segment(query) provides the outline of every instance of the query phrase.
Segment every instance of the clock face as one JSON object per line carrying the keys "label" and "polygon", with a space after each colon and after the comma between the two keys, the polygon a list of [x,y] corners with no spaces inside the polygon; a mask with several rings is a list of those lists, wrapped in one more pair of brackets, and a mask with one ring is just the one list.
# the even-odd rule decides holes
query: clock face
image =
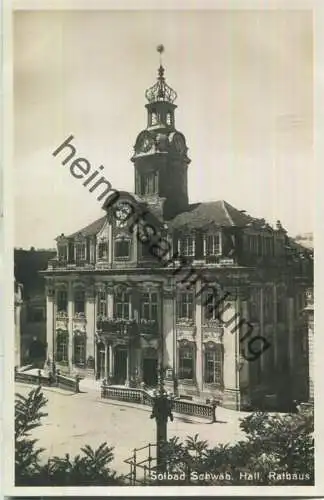
{"label": "clock face", "polygon": [[174,138],[174,145],[176,150],[180,153],[184,153],[186,150],[186,146],[184,138],[180,135],[176,135]]}
{"label": "clock face", "polygon": [[121,227],[125,225],[127,220],[131,215],[133,211],[132,212],[131,206],[127,203],[121,203],[116,207],[115,212],[116,222],[119,227]]}
{"label": "clock face", "polygon": [[138,142],[136,146],[136,150],[139,152],[144,152],[144,153],[148,152],[151,148],[153,144],[153,139],[148,135],[146,134],[144,135],[138,139]]}

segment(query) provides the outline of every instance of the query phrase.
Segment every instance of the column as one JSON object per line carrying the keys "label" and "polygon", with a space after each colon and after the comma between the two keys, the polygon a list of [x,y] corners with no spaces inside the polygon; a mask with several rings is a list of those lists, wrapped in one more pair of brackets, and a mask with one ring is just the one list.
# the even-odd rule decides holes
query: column
{"label": "column", "polygon": [[114,314],[114,295],[113,286],[112,284],[108,284],[107,289],[107,317],[111,319],[113,318]]}
{"label": "column", "polygon": [[113,378],[114,374],[114,347],[111,343],[109,346],[109,377],[112,378]]}
{"label": "column", "polygon": [[[94,364],[96,366],[94,361],[95,359],[95,346],[96,324],[96,308],[95,291],[93,286],[87,287],[86,300],[86,366],[90,367]],[[95,374],[94,369],[89,368],[89,372],[92,376]],[[91,358],[93,363],[90,363]]]}
{"label": "column", "polygon": [[95,335],[94,348],[94,373],[95,379],[97,379],[98,373],[98,364],[97,347],[97,343],[98,341],[96,336]]}
{"label": "column", "polygon": [[[239,374],[239,378],[240,388],[245,395],[246,399],[248,399],[250,390],[251,389],[249,367],[249,361],[244,357],[247,357],[247,353],[246,356],[239,356],[239,365],[240,369]],[[248,300],[241,300],[241,318],[246,324],[241,326],[241,337],[244,337],[249,327],[248,323],[249,321],[249,315]],[[247,338],[245,342],[244,341],[240,344],[240,348],[243,348],[246,352],[248,343],[253,337],[253,332],[252,335]]]}
{"label": "column", "polygon": [[107,381],[109,373],[108,370],[108,365],[109,357],[108,351],[109,347],[107,341],[105,341],[105,378]]}
{"label": "column", "polygon": [[127,347],[126,368],[126,375],[125,386],[129,386],[130,376],[130,349],[131,348]]}
{"label": "column", "polygon": [[50,358],[53,362],[55,351],[55,294],[54,283],[46,283],[46,331],[47,353],[47,359]]}
{"label": "column", "polygon": [[74,306],[73,302],[74,300],[73,285],[72,281],[69,281],[68,286],[68,341],[68,367],[70,372],[72,370],[73,348],[73,320]]}
{"label": "column", "polygon": [[203,392],[203,362],[202,339],[202,300],[203,294],[200,293],[202,289],[202,284],[200,280],[196,284],[196,288],[195,292],[197,299],[196,298],[195,311],[196,337],[195,336],[196,344],[196,361],[195,365],[196,369],[196,380],[199,392]]}
{"label": "column", "polygon": [[308,317],[308,358],[309,380],[309,401],[314,403],[314,311],[312,305],[307,311]]}
{"label": "column", "polygon": [[164,366],[172,369],[174,376],[177,376],[177,365],[176,358],[177,354],[176,335],[175,299],[173,287],[172,285],[167,287],[164,287],[163,292],[162,308],[163,340],[164,344],[163,348],[164,356]]}

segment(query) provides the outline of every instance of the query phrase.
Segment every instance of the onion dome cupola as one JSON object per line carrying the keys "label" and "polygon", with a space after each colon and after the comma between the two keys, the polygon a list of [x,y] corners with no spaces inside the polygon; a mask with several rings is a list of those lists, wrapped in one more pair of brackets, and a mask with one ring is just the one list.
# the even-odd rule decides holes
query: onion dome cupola
{"label": "onion dome cupola", "polygon": [[135,193],[150,202],[159,203],[161,215],[165,218],[171,217],[188,206],[187,181],[187,168],[190,161],[187,155],[187,147],[184,135],[175,129],[175,110],[177,106],[174,103],[178,94],[166,83],[165,72],[162,62],[163,44],[156,48],[160,55],[160,64],[156,83],[145,91],[145,96],[148,102],[145,106],[147,110],[147,127],[138,134],[134,148],[134,154],[131,159],[135,166]]}

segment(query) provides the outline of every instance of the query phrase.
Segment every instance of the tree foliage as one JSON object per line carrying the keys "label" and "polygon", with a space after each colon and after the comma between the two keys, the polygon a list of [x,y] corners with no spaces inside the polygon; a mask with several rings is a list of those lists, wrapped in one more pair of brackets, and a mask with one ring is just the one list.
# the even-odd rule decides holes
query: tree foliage
{"label": "tree foliage", "polygon": [[168,471],[171,475],[167,476],[163,484],[177,483],[181,484],[246,485],[274,485],[309,485],[314,484],[314,440],[313,436],[314,426],[312,409],[294,414],[287,414],[253,413],[242,420],[240,426],[245,434],[245,439],[233,444],[219,445],[210,449],[207,442],[199,440],[198,434],[181,442],[178,438],[173,438],[167,443],[165,451],[167,457]]}

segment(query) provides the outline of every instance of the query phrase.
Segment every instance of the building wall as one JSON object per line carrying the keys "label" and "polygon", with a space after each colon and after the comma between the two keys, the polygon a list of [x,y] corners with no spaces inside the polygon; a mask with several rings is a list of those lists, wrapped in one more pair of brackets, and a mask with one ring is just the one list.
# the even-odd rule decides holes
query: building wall
{"label": "building wall", "polygon": [[[198,280],[195,285],[194,322],[179,321],[176,314],[176,295],[185,287],[157,274],[142,275],[137,272],[119,275],[111,274],[109,280],[103,271],[99,274],[77,275],[47,279],[47,335],[48,357],[55,358],[55,346],[59,332],[65,332],[68,338],[66,363],[57,362],[57,368],[70,373],[78,373],[83,376],[113,379],[116,374],[116,351],[124,350],[127,364],[124,383],[128,384],[136,378],[139,383],[143,378],[144,364],[156,358],[156,363],[163,362],[167,390],[177,390],[179,395],[201,400],[214,397],[222,400],[224,406],[232,408],[246,408],[257,404],[258,396],[276,395],[280,386],[283,391],[283,398],[288,397],[291,391],[290,383],[297,363],[294,352],[296,343],[294,324],[293,298],[283,298],[285,311],[284,321],[277,319],[277,287],[274,283],[259,284],[258,321],[250,319],[251,301],[250,286],[232,287],[236,292],[220,308],[221,323],[204,320],[204,298],[199,292],[203,284]],[[106,335],[98,327],[98,294],[105,289],[107,293],[107,318],[114,318],[114,307],[115,287],[121,284],[126,285],[131,293],[131,315],[138,324],[138,340],[132,343],[118,334]],[[159,298],[159,324],[156,334],[146,335],[139,318],[139,294],[145,290],[156,290]],[[206,349],[218,349],[222,356],[222,383],[210,383],[205,380]],[[190,345],[194,349],[194,379],[179,379],[179,348]],[[79,334],[85,337],[86,362],[82,368],[74,363],[74,340]],[[81,287],[85,292],[85,315],[74,315],[74,292]],[[56,299],[57,290],[66,290],[68,297],[67,316],[58,315]],[[264,314],[265,288],[273,299],[270,318]],[[288,367],[290,379],[283,380],[282,370]],[[258,346],[255,340],[256,336],[265,340]],[[253,326],[250,334],[247,322]],[[270,346],[262,352],[266,343]],[[246,324],[241,325],[242,318]]]}

